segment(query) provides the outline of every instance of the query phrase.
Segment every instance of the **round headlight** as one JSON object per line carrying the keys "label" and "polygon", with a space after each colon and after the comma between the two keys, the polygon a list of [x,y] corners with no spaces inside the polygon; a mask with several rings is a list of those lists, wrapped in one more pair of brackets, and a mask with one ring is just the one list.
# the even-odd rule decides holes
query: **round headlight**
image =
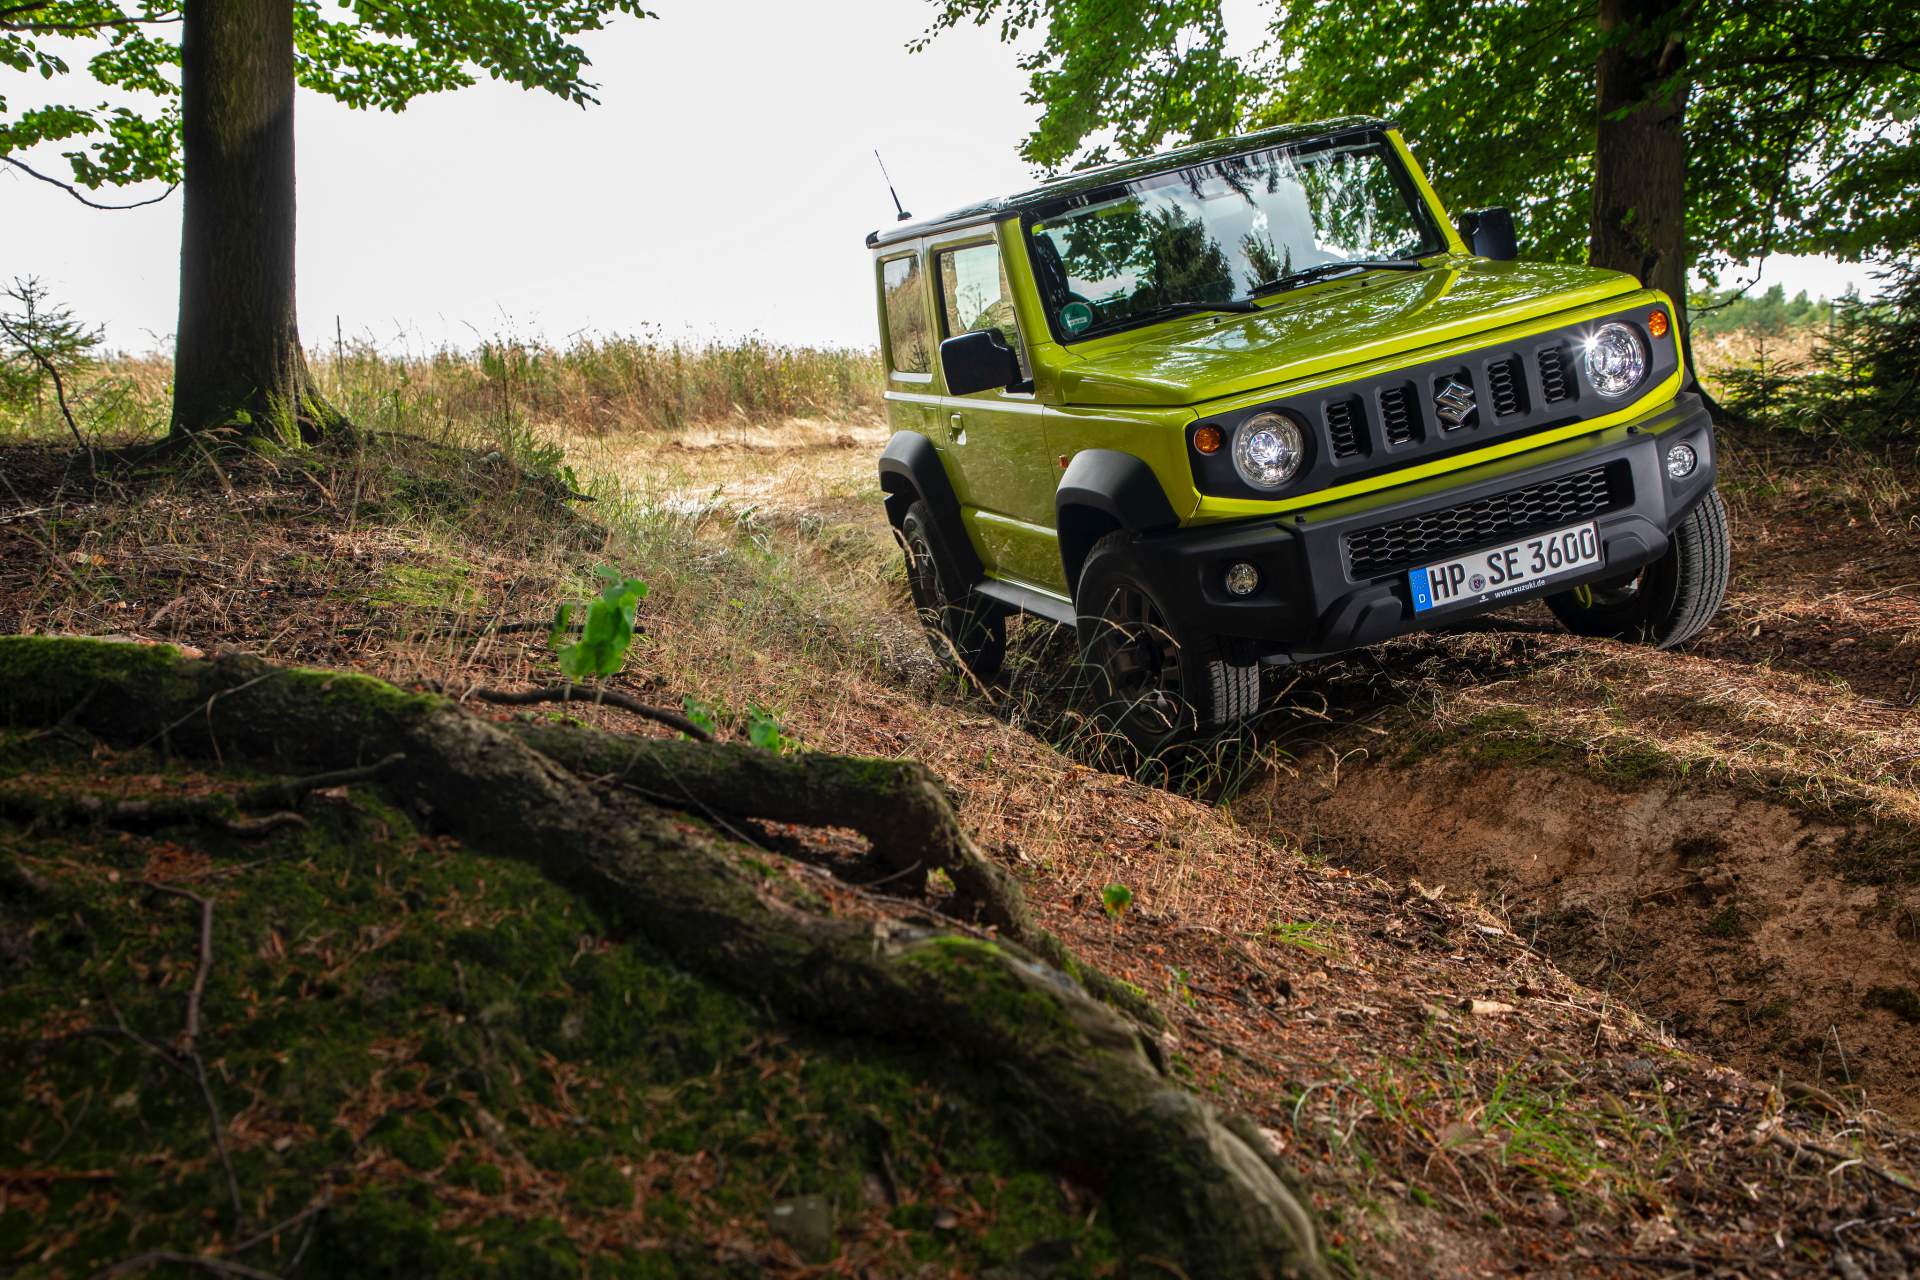
{"label": "round headlight", "polygon": [[1621,396],[1635,388],[1644,377],[1648,363],[1646,347],[1636,332],[1624,324],[1613,322],[1601,326],[1585,343],[1584,358],[1587,377],[1598,393],[1609,398]]}
{"label": "round headlight", "polygon": [[1262,489],[1276,489],[1284,485],[1296,475],[1304,458],[1304,440],[1300,429],[1291,419],[1280,414],[1268,412],[1256,415],[1240,425],[1234,435],[1232,457],[1236,471],[1248,485]]}

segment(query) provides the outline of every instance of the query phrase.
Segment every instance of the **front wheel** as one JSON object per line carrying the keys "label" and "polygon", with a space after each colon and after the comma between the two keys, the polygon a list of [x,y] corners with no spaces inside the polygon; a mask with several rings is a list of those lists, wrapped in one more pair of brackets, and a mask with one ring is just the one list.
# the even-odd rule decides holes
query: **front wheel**
{"label": "front wheel", "polygon": [[1717,490],[1709,490],[1674,532],[1666,555],[1633,573],[1588,584],[1547,597],[1547,606],[1575,634],[1632,641],[1664,649],[1674,648],[1699,635],[1720,608],[1730,574],[1730,536],[1726,508]]}
{"label": "front wheel", "polygon": [[1229,661],[1215,637],[1189,628],[1168,614],[1147,584],[1129,533],[1115,532],[1098,541],[1088,555],[1076,592],[1077,627],[1085,676],[1084,690],[1097,722],[1122,734],[1137,747],[1150,750],[1189,733],[1216,728],[1252,715],[1259,706],[1258,665]]}

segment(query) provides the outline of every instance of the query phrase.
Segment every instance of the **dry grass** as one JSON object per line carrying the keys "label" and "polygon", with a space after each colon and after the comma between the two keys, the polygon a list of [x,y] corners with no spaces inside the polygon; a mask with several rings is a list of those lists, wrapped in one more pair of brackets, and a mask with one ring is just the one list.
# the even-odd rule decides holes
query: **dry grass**
{"label": "dry grass", "polygon": [[[484,340],[476,349],[395,355],[363,340],[314,350],[308,360],[321,391],[360,425],[382,430],[419,430],[423,424],[467,430],[477,423],[507,423],[579,433],[682,429],[696,424],[759,429],[792,417],[847,419],[870,416],[879,409],[882,380],[877,355],[871,350],[788,346],[753,337],[698,345],[650,337],[583,337],[564,347],[507,335]],[[71,405],[83,432],[100,439],[138,438],[164,432],[170,401],[171,362],[164,357],[119,355],[69,380]],[[50,393],[29,404],[0,407],[0,439],[66,434]]]}

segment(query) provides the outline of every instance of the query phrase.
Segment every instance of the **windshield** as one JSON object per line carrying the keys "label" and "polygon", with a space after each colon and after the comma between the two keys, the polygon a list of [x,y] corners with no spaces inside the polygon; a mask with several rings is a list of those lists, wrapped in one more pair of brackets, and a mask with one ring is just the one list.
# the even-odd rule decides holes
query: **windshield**
{"label": "windshield", "polygon": [[1068,341],[1146,321],[1184,303],[1233,303],[1302,271],[1346,261],[1416,258],[1443,251],[1445,244],[1395,152],[1380,138],[1355,142],[1306,144],[1252,152],[1151,176],[1072,198],[1064,209],[1035,217],[1027,224],[1036,273],[1058,335]]}

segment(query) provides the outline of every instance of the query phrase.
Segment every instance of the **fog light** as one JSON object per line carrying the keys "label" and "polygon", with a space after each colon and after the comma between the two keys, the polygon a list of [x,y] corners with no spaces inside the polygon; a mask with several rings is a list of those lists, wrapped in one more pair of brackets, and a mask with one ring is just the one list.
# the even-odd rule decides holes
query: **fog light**
{"label": "fog light", "polygon": [[1229,567],[1224,576],[1224,585],[1229,593],[1238,597],[1244,597],[1252,594],[1259,588],[1260,576],[1256,567],[1246,562],[1236,562]]}
{"label": "fog light", "polygon": [[1698,463],[1698,457],[1694,448],[1685,443],[1675,443],[1667,450],[1665,462],[1667,474],[1674,480],[1684,479],[1693,473]]}

